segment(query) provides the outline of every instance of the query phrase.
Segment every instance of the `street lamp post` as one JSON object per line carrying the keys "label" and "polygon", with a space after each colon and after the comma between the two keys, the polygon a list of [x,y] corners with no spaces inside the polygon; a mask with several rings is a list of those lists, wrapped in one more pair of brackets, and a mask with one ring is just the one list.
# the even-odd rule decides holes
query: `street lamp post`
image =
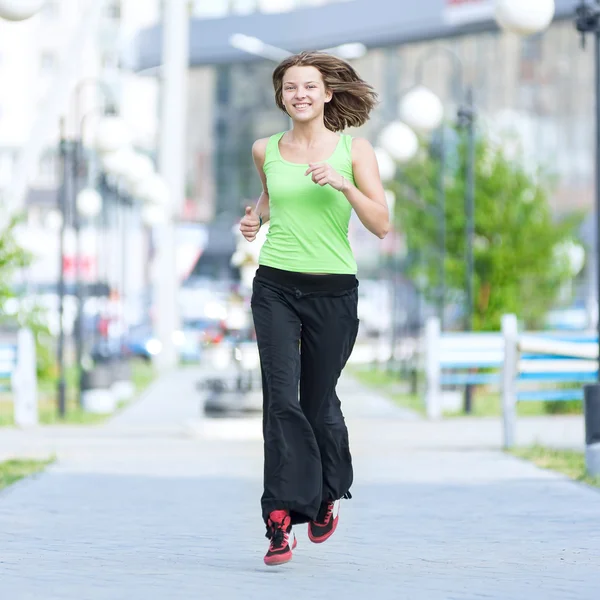
{"label": "street lamp post", "polygon": [[[82,187],[84,166],[83,145],[83,136],[85,121],[91,114],[80,116],[80,98],[83,87],[90,83],[103,89],[110,99],[110,93],[101,81],[87,79],[79,82],[74,91],[75,111],[75,137],[72,141],[67,139],[65,119],[61,120],[59,153],[62,167],[62,180],[59,193],[59,210],[62,216],[62,225],[60,233],[59,250],[60,260],[58,290],[59,334],[57,353],[59,372],[57,388],[59,416],[64,417],[66,410],[66,387],[64,375],[64,353],[65,339],[63,322],[65,290],[65,251],[64,238],[67,225],[72,224],[76,239],[76,247],[74,264],[76,273],[75,290],[77,302],[74,338],[75,338],[76,362],[79,373],[77,382],[78,399],[80,403],[83,372],[83,322],[84,316],[83,305],[85,296],[81,276],[80,207],[85,204],[85,198],[78,198]],[[105,117],[99,126],[96,145],[99,150],[116,149],[127,143],[129,138],[125,125],[116,115],[111,101],[106,104]]]}
{"label": "street lamp post", "polygon": [[[472,85],[466,85],[464,79],[464,66],[459,56],[452,49],[442,46],[436,46],[432,51],[422,57],[417,66],[417,85],[405,95],[401,103],[401,116],[405,122],[415,130],[429,133],[442,126],[444,113],[441,101],[428,89],[422,85],[424,65],[429,59],[441,52],[451,59],[453,68],[451,78],[453,92],[458,89],[461,99],[457,113],[459,127],[466,130],[467,140],[467,153],[465,169],[465,213],[466,217],[465,234],[465,260],[466,266],[465,289],[465,331],[471,331],[473,327],[474,287],[474,256],[473,252],[475,223],[475,125],[476,115]],[[442,141],[439,148],[440,178],[439,207],[445,217],[445,193],[443,189],[445,174],[445,145]],[[465,388],[464,408],[466,413],[472,412],[472,386],[468,384]],[[445,255],[445,218],[439,226],[444,229],[440,236],[444,244],[442,251],[442,262]],[[444,305],[439,308],[443,313]],[[445,296],[445,289],[441,294]]]}
{"label": "street lamp post", "polygon": [[[379,146],[375,150],[380,170],[381,177],[384,182],[393,179],[396,169],[396,163],[402,164],[410,162],[417,154],[419,147],[419,141],[413,130],[401,121],[393,121],[384,127],[379,135],[378,142]],[[389,280],[391,285],[390,296],[392,319],[391,317],[389,364],[391,368],[395,365],[396,349],[398,342],[398,325],[397,320],[399,300],[398,296],[400,281],[400,260],[394,251],[394,258],[390,271]],[[394,236],[397,235],[392,211],[390,217]]]}
{"label": "street lamp post", "polygon": [[[582,36],[582,45],[585,46],[585,38],[588,33],[594,34],[594,82],[596,104],[595,111],[595,178],[596,262],[598,319],[596,324],[598,337],[597,344],[599,362],[600,360],[600,0],[590,1],[580,0],[575,12],[575,27]],[[537,0],[533,2],[525,3],[520,0],[497,0],[496,20],[501,28],[520,34],[530,34],[544,31],[553,20],[555,9],[555,0]],[[584,386],[585,432],[585,459],[587,473],[593,476],[600,476],[600,368],[597,368],[597,378],[595,383]]]}
{"label": "street lamp post", "polygon": [[[96,141],[97,148],[104,150],[117,149],[127,145],[130,140],[129,133],[123,121],[118,117],[110,89],[102,81],[91,78],[80,81],[74,89],[75,112],[75,138],[73,148],[73,182],[72,189],[74,201],[69,204],[73,207],[73,227],[76,241],[75,262],[75,287],[77,314],[75,325],[75,338],[76,364],[78,369],[77,394],[78,403],[82,405],[82,391],[84,380],[84,369],[83,360],[84,356],[85,334],[84,326],[86,293],[81,264],[82,247],[81,234],[81,214],[78,204],[79,194],[84,188],[84,179],[87,172],[84,151],[84,141],[85,127],[89,118],[98,112],[95,108],[81,116],[81,97],[83,90],[86,86],[91,85],[103,92],[105,100],[103,111],[103,118],[100,123]],[[85,204],[86,196],[80,201]],[[87,199],[91,198],[88,193]]]}
{"label": "street lamp post", "polygon": [[57,208],[62,217],[59,232],[59,267],[58,296],[58,335],[57,354],[58,370],[57,395],[58,413],[62,419],[66,413],[65,353],[64,313],[65,279],[64,265],[65,259],[65,235],[69,179],[69,147],[66,137],[64,120],[60,122],[60,136],[59,147],[60,165],[62,172],[61,176],[62,180],[58,192],[58,204]]}
{"label": "street lamp post", "polygon": [[[473,99],[473,89],[469,87],[466,94],[466,104],[459,109],[458,116],[460,125],[466,129],[467,135],[466,180],[465,206],[466,222],[466,303],[467,307],[466,314],[466,331],[472,331],[473,327],[474,289],[474,250],[475,206],[475,113]],[[467,385],[465,393],[465,412],[470,413],[472,409],[472,387]]]}
{"label": "street lamp post", "polygon": [[[582,0],[576,11],[576,28],[582,35],[582,45],[585,45],[585,36],[589,33],[594,34],[594,62],[596,111],[595,118],[595,190],[596,234],[596,286],[597,292],[598,316],[596,325],[598,338],[598,355],[600,364],[600,0],[591,5]],[[597,383],[585,385],[586,465],[588,473],[595,476],[600,475],[600,366],[597,371]]]}
{"label": "street lamp post", "polygon": [[445,267],[446,247],[446,193],[445,184],[446,162],[446,141],[445,126],[443,125],[438,130],[439,134],[432,147],[433,153],[438,162],[437,193],[437,205],[439,216],[439,246],[440,252],[439,275],[438,308],[440,323],[440,330],[444,332],[445,320],[446,288],[446,271]]}

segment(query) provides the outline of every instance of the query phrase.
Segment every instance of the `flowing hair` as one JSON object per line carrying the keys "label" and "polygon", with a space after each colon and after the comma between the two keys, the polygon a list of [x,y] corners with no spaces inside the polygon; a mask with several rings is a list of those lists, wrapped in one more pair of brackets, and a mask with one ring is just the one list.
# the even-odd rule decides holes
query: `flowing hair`
{"label": "flowing hair", "polygon": [[333,93],[331,101],[325,104],[324,117],[325,126],[330,130],[336,132],[342,131],[349,127],[358,127],[364,124],[369,118],[370,113],[377,103],[378,97],[372,86],[361,79],[353,67],[345,61],[337,57],[321,52],[303,52],[284,59],[275,69],[273,73],[273,81],[276,104],[283,111],[287,113],[283,101],[283,78],[286,71],[293,66],[312,66],[319,70],[322,76],[326,89]]}

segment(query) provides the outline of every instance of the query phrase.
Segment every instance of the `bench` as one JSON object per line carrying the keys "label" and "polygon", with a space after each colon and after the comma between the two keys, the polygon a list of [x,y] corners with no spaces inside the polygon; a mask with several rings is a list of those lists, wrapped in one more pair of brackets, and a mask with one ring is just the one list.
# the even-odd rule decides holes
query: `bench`
{"label": "bench", "polygon": [[474,385],[499,385],[501,381],[501,373],[504,357],[504,341],[500,333],[470,332],[441,332],[439,319],[433,317],[428,319],[425,327],[424,362],[426,384],[425,399],[427,417],[434,419],[441,418],[443,411],[442,395],[444,389]]}
{"label": "bench", "polygon": [[[505,429],[514,430],[514,416],[517,402],[536,401],[563,401],[583,399],[583,385],[597,380],[597,337],[593,334],[578,332],[534,332],[519,334],[516,316],[507,314],[503,319],[501,332],[441,333],[437,318],[430,318],[426,324],[425,337],[426,408],[429,418],[440,418],[443,412],[442,397],[444,388],[472,385],[497,385],[503,392],[503,412],[505,416]],[[569,388],[563,388],[563,384],[569,384]],[[507,433],[510,442],[511,434]]]}
{"label": "bench", "polygon": [[[527,333],[519,334],[515,315],[505,315],[502,320],[502,332],[504,343],[504,361],[502,371],[502,399],[504,430],[504,446],[508,448],[515,445],[516,407],[518,402],[533,401],[558,401],[583,400],[584,394],[583,388],[584,384],[597,381],[598,371],[598,355],[597,336],[591,333],[579,332]],[[556,386],[567,384],[566,388]]]}

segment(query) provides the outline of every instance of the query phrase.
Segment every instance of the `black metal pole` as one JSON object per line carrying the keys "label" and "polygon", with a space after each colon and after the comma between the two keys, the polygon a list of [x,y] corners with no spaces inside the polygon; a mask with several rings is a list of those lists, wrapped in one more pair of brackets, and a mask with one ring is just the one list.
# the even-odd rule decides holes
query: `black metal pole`
{"label": "black metal pole", "polygon": [[[600,0],[590,5],[583,0],[576,11],[576,28],[582,35],[582,46],[585,46],[585,37],[587,33],[594,33],[594,39],[595,114],[595,237],[596,249],[595,258],[596,262],[597,320],[598,349],[600,358]],[[600,368],[598,368],[595,383],[584,386],[585,445],[585,464],[587,475],[600,477]]]}
{"label": "black metal pole", "polygon": [[121,258],[121,288],[120,293],[121,315],[120,357],[121,361],[125,359],[125,346],[127,337],[126,326],[127,277],[127,253],[128,215],[129,211],[128,204],[128,198],[121,194],[120,201],[120,218],[119,222],[120,228]]}
{"label": "black metal pole", "polygon": [[[475,119],[473,89],[469,87],[466,94],[467,130],[466,190],[465,198],[466,226],[465,238],[466,246],[466,320],[465,327],[466,331],[473,331],[474,293],[474,233],[475,225],[474,221],[475,215]],[[464,409],[467,414],[472,413],[472,385],[467,385],[465,389],[465,402]]]}
{"label": "black metal pole", "polygon": [[445,270],[446,242],[446,199],[445,184],[446,162],[445,135],[445,127],[443,123],[440,129],[439,150],[438,200],[438,205],[440,216],[440,229],[439,233],[440,237],[440,256],[439,309],[440,329],[444,332],[445,320],[445,301],[446,293]]}
{"label": "black metal pole", "polygon": [[57,394],[58,412],[60,417],[64,418],[66,411],[65,358],[64,357],[65,335],[63,321],[64,314],[65,280],[64,264],[65,258],[65,246],[64,242],[67,218],[67,189],[69,174],[68,153],[64,120],[61,120],[60,131],[59,153],[61,166],[61,183],[58,194],[58,209],[61,215],[62,219],[59,235],[59,269],[58,292],[58,324],[59,330],[57,351],[58,371]]}
{"label": "black metal pole", "polygon": [[[595,99],[596,103],[595,128],[595,190],[596,244],[596,268],[597,306],[598,308],[597,315],[598,351],[600,360],[600,19],[597,15],[596,21],[594,57],[595,69]],[[597,371],[597,382],[600,382],[600,367]]]}
{"label": "black metal pole", "polygon": [[83,357],[84,329],[84,308],[85,296],[83,287],[81,263],[82,259],[81,226],[81,219],[77,204],[77,196],[81,189],[83,161],[83,145],[81,135],[75,140],[74,151],[73,219],[76,244],[75,269],[75,273],[76,279],[75,283],[76,305],[76,322],[75,339],[76,361],[77,401],[80,406],[82,405],[82,388],[83,370],[82,361]]}

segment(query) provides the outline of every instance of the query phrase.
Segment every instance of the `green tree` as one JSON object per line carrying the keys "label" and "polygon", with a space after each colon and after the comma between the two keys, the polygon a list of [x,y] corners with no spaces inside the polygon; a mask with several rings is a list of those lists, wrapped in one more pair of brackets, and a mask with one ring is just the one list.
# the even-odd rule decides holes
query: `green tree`
{"label": "green tree", "polygon": [[[540,170],[535,173],[528,171],[521,160],[509,160],[502,148],[483,135],[477,140],[475,172],[474,309],[473,326],[475,330],[498,330],[503,313],[514,313],[530,328],[541,327],[546,312],[554,305],[563,284],[571,277],[568,259],[556,251],[562,244],[576,240],[576,230],[582,219],[582,214],[573,214],[559,220],[554,218],[548,202],[552,179]],[[408,268],[411,276],[427,281],[427,294],[433,299],[439,286],[441,255],[440,239],[441,219],[436,183],[439,176],[439,161],[424,150],[412,163],[403,167],[394,183],[397,199],[395,213],[398,227],[405,232],[409,254],[419,258]],[[464,169],[466,150],[464,142],[460,142],[455,149],[455,166],[447,169],[445,185],[446,193],[445,222],[446,227],[445,266],[447,301],[463,302],[466,285],[465,236],[465,184]]]}
{"label": "green tree", "polygon": [[34,303],[10,302],[14,300],[19,300],[13,285],[15,272],[19,269],[27,267],[31,263],[32,255],[19,244],[15,231],[22,220],[20,216],[12,216],[0,231],[0,328],[13,329],[24,326],[31,329],[36,341],[38,376],[44,378],[51,377],[55,364],[54,353],[52,349],[52,339],[47,324],[46,312]]}

